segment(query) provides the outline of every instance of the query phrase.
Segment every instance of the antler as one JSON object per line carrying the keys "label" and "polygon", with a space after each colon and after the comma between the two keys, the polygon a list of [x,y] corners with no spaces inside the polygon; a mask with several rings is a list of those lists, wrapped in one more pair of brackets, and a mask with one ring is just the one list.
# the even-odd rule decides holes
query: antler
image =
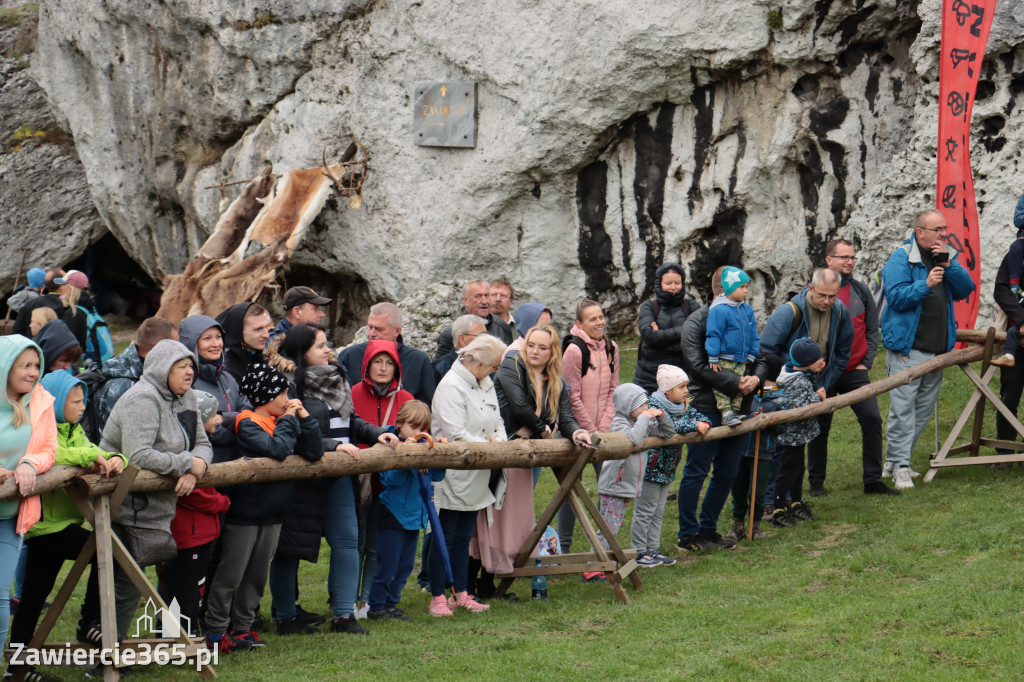
{"label": "antler", "polygon": [[[331,180],[340,194],[350,198],[350,204],[353,209],[361,208],[361,191],[369,170],[368,161],[368,154],[365,148],[357,138],[346,149],[339,162],[343,169],[340,180],[331,172],[326,160],[326,148],[324,149],[322,158],[323,162],[322,174]],[[357,150],[362,150],[362,158],[355,161],[350,160],[356,155]]]}

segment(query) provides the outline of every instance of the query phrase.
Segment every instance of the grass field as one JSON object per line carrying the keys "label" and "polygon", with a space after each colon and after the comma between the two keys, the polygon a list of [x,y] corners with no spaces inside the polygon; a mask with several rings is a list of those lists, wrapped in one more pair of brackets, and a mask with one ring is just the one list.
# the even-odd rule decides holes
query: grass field
{"label": "grass field", "polygon": [[[995,473],[982,466],[943,471],[931,484],[920,483],[897,499],[862,494],[858,427],[850,410],[837,413],[832,433],[827,497],[817,499],[817,519],[790,529],[769,529],[767,538],[734,549],[686,559],[675,566],[641,571],[646,590],[627,589],[633,602],[619,605],[606,585],[583,584],[578,576],[549,579],[549,602],[531,602],[529,582],[520,579],[512,589],[525,599],[517,603],[495,603],[490,612],[436,620],[426,615],[428,597],[411,580],[402,604],[414,619],[413,623],[372,623],[370,637],[325,634],[285,638],[266,631],[267,649],[223,656],[216,672],[226,680],[364,679],[385,680],[454,679],[493,680],[525,679],[928,680],[1022,679],[1024,573],[1021,569],[1022,536],[1019,531],[1024,467]],[[319,565],[302,564],[300,601],[306,609],[326,613],[327,549],[325,544]],[[940,431],[943,438],[971,393],[966,380],[956,368],[947,370],[941,397]],[[131,679],[197,679],[182,668],[132,670]],[[678,512],[671,501],[666,511],[662,550],[673,555]],[[914,455],[913,468],[924,472],[935,434],[929,426]],[[556,489],[551,471],[545,471],[536,492],[539,511]],[[59,625],[58,639],[73,636],[73,620],[66,616]],[[623,378],[632,376],[630,352],[623,352]],[[583,479],[592,493],[597,492],[591,468]],[[83,673],[51,670],[66,679],[81,679]],[[992,412],[989,408],[984,433],[994,435]],[[725,533],[730,516],[727,505],[719,529]],[[586,550],[578,530],[574,550]],[[261,605],[265,615],[270,613],[269,592]],[[878,359],[874,376],[881,376],[884,360]],[[628,522],[619,535],[628,543]]]}

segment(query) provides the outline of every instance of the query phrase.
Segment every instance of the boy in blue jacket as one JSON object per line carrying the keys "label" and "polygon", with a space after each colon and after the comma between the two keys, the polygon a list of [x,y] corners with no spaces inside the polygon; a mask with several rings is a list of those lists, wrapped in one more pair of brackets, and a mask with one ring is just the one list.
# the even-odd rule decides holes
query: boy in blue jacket
{"label": "boy in blue jacket", "polygon": [[[380,494],[382,506],[378,520],[377,549],[377,567],[370,590],[368,618],[372,620],[387,619],[411,621],[398,606],[402,591],[414,566],[419,532],[426,526],[427,516],[419,491],[418,476],[416,470],[393,470],[380,473],[383,490]],[[395,429],[404,442],[414,442],[415,434],[429,432],[431,421],[430,408],[422,401],[412,400],[402,405],[396,417]],[[445,479],[445,469],[430,468],[430,481],[435,482]]]}
{"label": "boy in blue jacket", "polygon": [[[753,362],[759,353],[759,340],[753,308],[745,302],[748,292],[750,277],[743,271],[734,267],[725,267],[721,274],[722,293],[714,299],[710,307],[707,319],[705,347],[708,356],[709,368],[718,373],[722,367],[741,376],[746,373],[746,363]],[[740,413],[740,405],[744,397],[740,392],[734,398],[715,390],[716,407],[721,412],[723,425],[732,426],[740,424],[744,417]]]}

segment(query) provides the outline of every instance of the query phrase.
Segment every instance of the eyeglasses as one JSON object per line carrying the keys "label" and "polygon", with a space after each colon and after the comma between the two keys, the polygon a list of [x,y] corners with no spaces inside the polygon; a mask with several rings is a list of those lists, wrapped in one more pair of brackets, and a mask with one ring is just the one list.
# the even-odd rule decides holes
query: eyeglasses
{"label": "eyeglasses", "polygon": [[817,292],[812,290],[812,295],[817,298],[824,301],[835,301],[839,294],[828,295]]}
{"label": "eyeglasses", "polygon": [[930,231],[934,232],[938,234],[942,234],[946,233],[948,228],[947,225],[939,228],[935,228],[919,227],[919,229],[926,231]]}

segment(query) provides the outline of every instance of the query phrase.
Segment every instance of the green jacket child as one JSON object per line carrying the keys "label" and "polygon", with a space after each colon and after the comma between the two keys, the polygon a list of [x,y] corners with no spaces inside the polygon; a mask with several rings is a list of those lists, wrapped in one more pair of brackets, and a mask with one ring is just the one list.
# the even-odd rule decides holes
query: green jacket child
{"label": "green jacket child", "polygon": [[[89,441],[82,426],[78,423],[84,411],[86,398],[86,385],[66,371],[58,371],[47,374],[40,383],[55,399],[54,407],[58,430],[58,441],[55,464],[88,467],[95,464],[107,475],[120,473],[128,460],[121,454],[104,452],[96,445]],[[85,520],[65,489],[58,489],[41,494],[42,518],[27,532],[26,539],[58,532],[71,525],[81,525]],[[81,388],[81,398],[75,393],[71,395],[75,388]]]}

